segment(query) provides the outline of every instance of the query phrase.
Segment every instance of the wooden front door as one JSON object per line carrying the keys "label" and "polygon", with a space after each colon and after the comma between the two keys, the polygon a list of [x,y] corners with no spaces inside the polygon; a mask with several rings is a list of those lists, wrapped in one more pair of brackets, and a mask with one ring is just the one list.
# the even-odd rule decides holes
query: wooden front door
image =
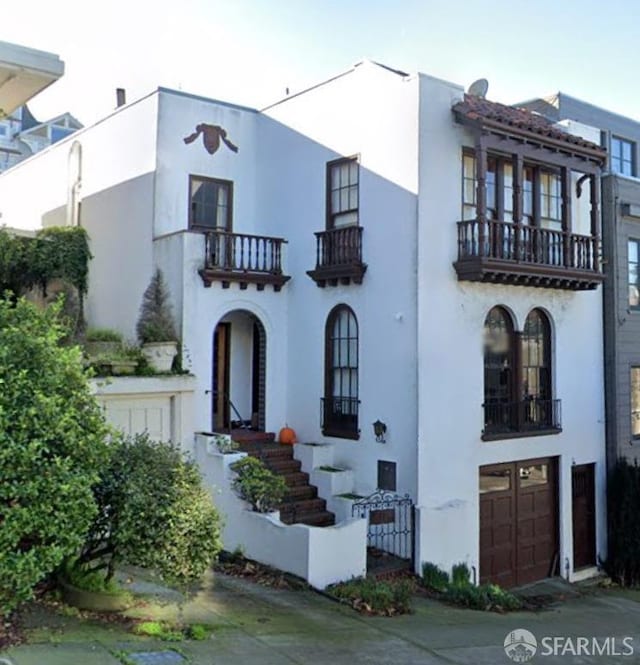
{"label": "wooden front door", "polygon": [[589,464],[572,466],[572,489],[573,561],[575,569],[595,565],[596,561],[595,497],[595,464]]}
{"label": "wooden front door", "polygon": [[230,353],[231,323],[219,323],[214,331],[213,354],[212,406],[212,430],[228,429],[230,425],[230,408],[229,401],[230,379]]}
{"label": "wooden front door", "polygon": [[482,583],[491,582],[506,587],[516,586],[544,578],[554,573],[557,567],[558,547],[558,503],[557,462],[553,457],[484,467],[480,467],[480,578]]}

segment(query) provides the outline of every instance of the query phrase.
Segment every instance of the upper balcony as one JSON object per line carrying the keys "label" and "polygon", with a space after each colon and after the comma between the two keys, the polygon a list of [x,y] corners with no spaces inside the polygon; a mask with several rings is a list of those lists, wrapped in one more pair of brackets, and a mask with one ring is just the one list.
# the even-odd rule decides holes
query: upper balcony
{"label": "upper balcony", "polygon": [[306,272],[316,283],[320,287],[324,287],[327,283],[333,286],[352,283],[361,284],[367,266],[362,260],[362,239],[363,227],[354,225],[349,225],[315,233],[317,245],[316,252],[316,268]]}
{"label": "upper balcony", "polygon": [[[594,143],[568,133],[544,118],[528,111],[495,103],[474,95],[465,95],[464,99],[453,106],[454,118],[469,131],[475,144],[462,150],[462,208],[464,221],[457,223],[458,258],[454,265],[459,280],[576,290],[595,289],[603,280],[600,252],[600,177],[606,158],[606,151]],[[580,201],[584,189],[588,194],[586,205]]]}
{"label": "upper balcony", "polygon": [[596,288],[603,278],[597,253],[597,239],[593,237],[526,225],[515,225],[509,222],[483,221],[475,219],[457,222],[458,242],[458,259],[454,266],[460,280],[477,281],[576,290],[587,290]]}
{"label": "upper balcony", "polygon": [[223,288],[228,288],[232,282],[239,283],[240,289],[246,289],[249,284],[255,284],[258,291],[262,291],[266,285],[271,285],[276,292],[291,278],[283,273],[282,264],[282,247],[287,241],[282,238],[229,232],[214,230],[205,233],[205,248],[204,267],[198,272],[207,288],[215,281],[220,281]]}

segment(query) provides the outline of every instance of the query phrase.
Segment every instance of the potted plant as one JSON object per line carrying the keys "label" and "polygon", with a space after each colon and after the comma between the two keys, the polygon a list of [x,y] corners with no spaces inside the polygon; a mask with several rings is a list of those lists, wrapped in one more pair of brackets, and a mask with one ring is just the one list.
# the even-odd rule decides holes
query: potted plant
{"label": "potted plant", "polygon": [[159,372],[169,372],[177,353],[177,338],[169,296],[162,272],[157,268],[144,294],[136,330],[140,342],[142,346],[142,352],[150,366]]}
{"label": "potted plant", "polygon": [[95,357],[103,355],[112,355],[118,353],[122,345],[122,336],[118,331],[106,328],[89,328],[86,332],[84,345],[86,353],[90,357]]}

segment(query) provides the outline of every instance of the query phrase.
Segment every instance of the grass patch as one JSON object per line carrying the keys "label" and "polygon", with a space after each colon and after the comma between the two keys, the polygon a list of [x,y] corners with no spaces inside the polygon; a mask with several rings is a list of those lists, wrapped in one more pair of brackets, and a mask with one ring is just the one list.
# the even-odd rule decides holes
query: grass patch
{"label": "grass patch", "polygon": [[149,620],[151,621],[143,621],[135,625],[132,632],[137,635],[156,638],[162,641],[173,642],[179,642],[185,640],[190,640],[203,641],[209,638],[213,631],[213,627],[206,624],[195,624],[185,625],[162,621]]}
{"label": "grass patch", "polygon": [[357,578],[347,582],[329,586],[326,590],[331,596],[349,604],[356,610],[366,614],[384,616],[392,616],[411,612],[411,597],[415,589],[415,584],[412,579],[380,580],[368,578]]}
{"label": "grass patch", "polygon": [[463,563],[453,565],[451,579],[448,573],[432,563],[424,563],[421,583],[425,588],[439,599],[458,606],[471,609],[485,611],[506,612],[519,610],[524,608],[525,604],[522,599],[497,585],[487,584],[476,586],[471,583],[469,567]]}

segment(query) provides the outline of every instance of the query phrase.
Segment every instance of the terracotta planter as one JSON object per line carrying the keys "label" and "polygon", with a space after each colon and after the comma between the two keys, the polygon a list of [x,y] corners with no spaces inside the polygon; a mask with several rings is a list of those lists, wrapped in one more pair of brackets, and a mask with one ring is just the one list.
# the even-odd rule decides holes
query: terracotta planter
{"label": "terracotta planter", "polygon": [[61,579],[58,581],[64,601],[69,605],[85,610],[101,612],[116,612],[124,610],[132,605],[132,598],[128,593],[124,592],[116,594],[112,593],[88,591],[78,588]]}
{"label": "terracotta planter", "polygon": [[172,367],[173,361],[177,354],[177,342],[173,341],[169,342],[149,343],[143,344],[141,350],[143,354],[152,368],[159,372],[170,372]]}

